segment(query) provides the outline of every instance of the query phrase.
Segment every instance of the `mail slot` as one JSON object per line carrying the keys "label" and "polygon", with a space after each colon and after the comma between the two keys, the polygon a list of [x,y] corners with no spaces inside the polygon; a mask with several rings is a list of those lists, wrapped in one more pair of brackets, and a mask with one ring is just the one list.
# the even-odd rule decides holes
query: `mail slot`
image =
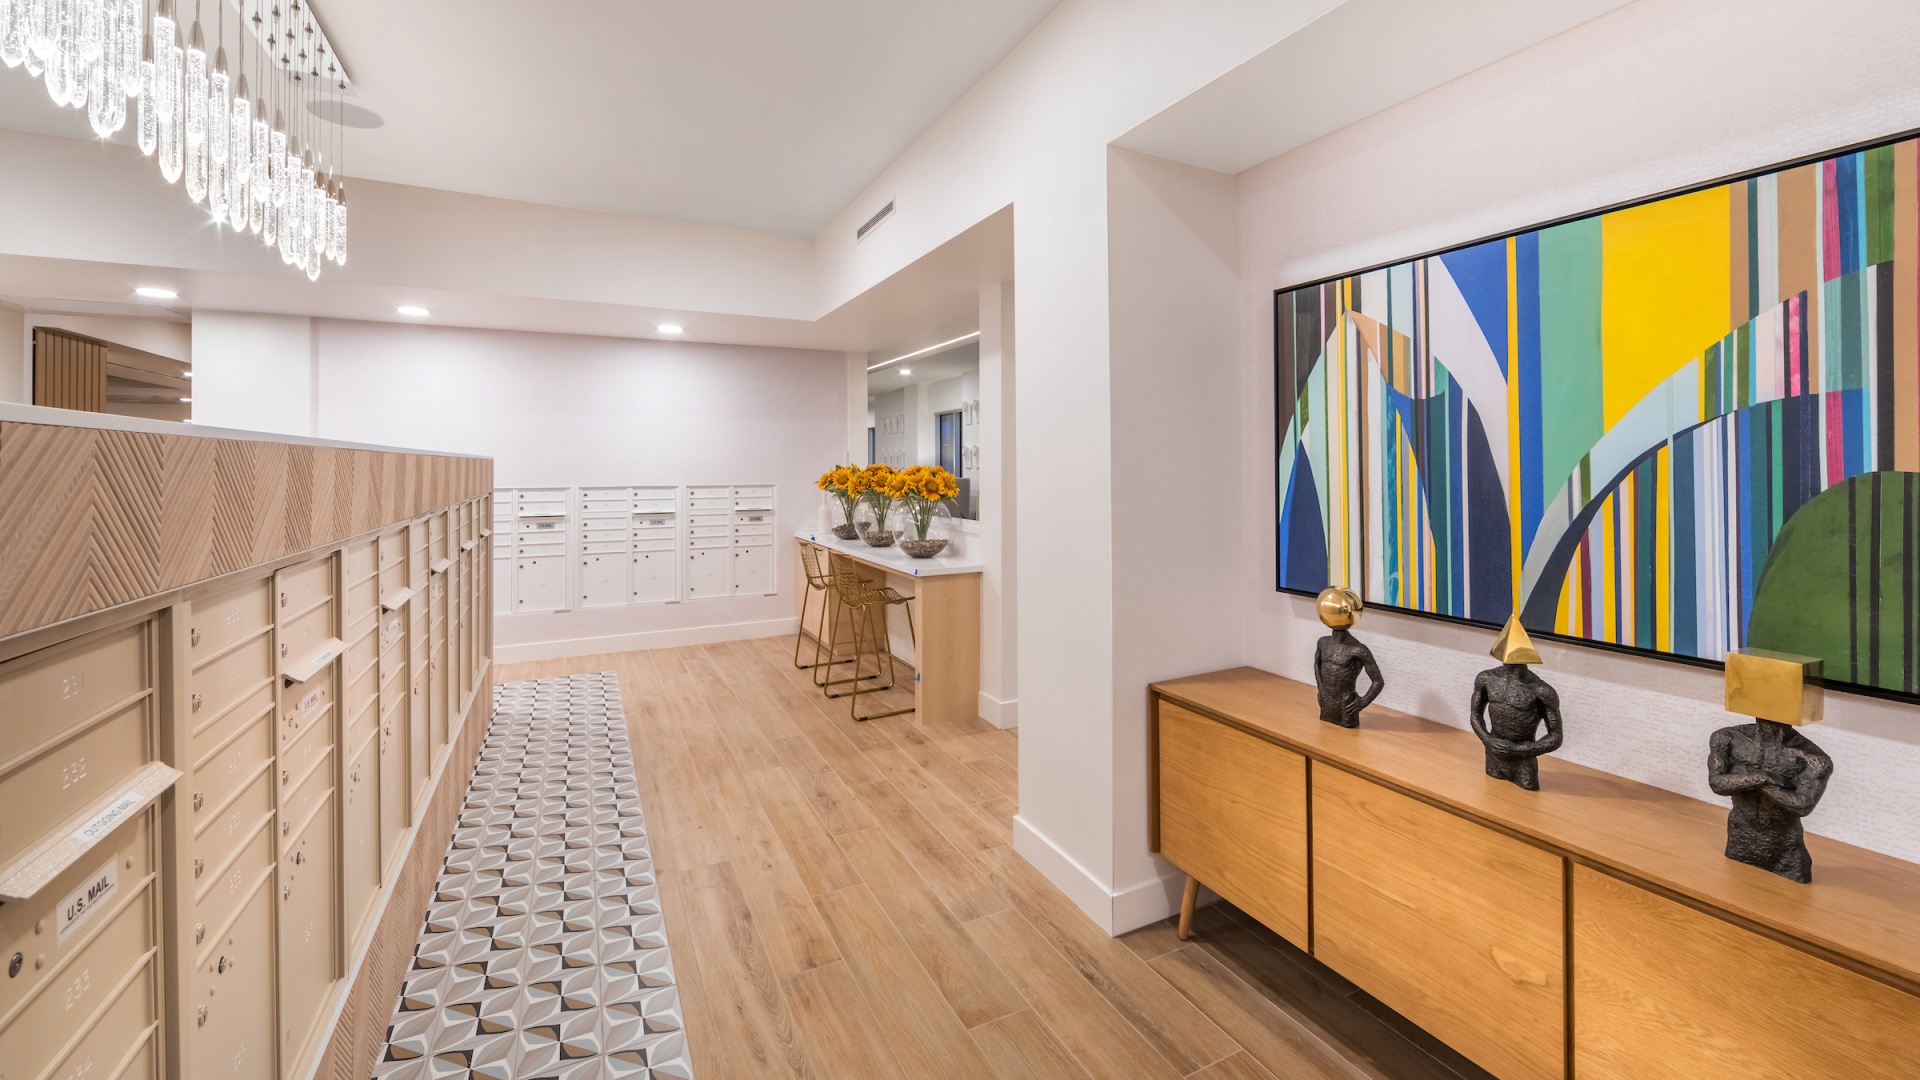
{"label": "mail slot", "polygon": [[0,748],[0,771],[44,744],[153,685],[146,622],[39,651],[0,668],[0,717],[5,717],[6,737]]}
{"label": "mail slot", "polygon": [[[0,978],[0,1016],[5,1016],[40,987],[56,981],[66,959],[138,891],[154,866],[154,811],[150,809],[134,816],[28,900],[0,905],[0,963],[20,952],[24,962],[18,977]],[[10,1057],[0,1053],[0,1062],[12,1064]]]}
{"label": "mail slot", "polygon": [[269,769],[263,768],[252,774],[245,787],[217,804],[210,803],[194,815],[192,854],[187,870],[196,891],[203,882],[210,883],[219,872],[273,814],[272,783]]}
{"label": "mail slot", "polygon": [[236,710],[234,724],[220,728],[227,738],[220,741],[207,740],[203,751],[196,759],[190,775],[181,786],[186,816],[196,829],[216,814],[257,774],[271,766],[273,755],[269,710],[261,710],[250,713]]}
{"label": "mail slot", "polygon": [[192,600],[189,635],[191,662],[198,664],[223,652],[234,643],[270,627],[274,621],[271,578],[259,577]]}
{"label": "mail slot", "polygon": [[205,939],[199,943],[188,999],[180,1011],[188,1058],[193,1064],[188,1077],[246,1077],[266,1080],[273,1075],[273,1010],[275,979],[272,939],[272,883],[263,881],[254,889],[238,917],[228,926],[201,926]]}
{"label": "mail slot", "polygon": [[[149,962],[140,966],[116,997],[94,1017],[87,1033],[48,1075],[50,1080],[125,1080],[129,1077],[150,1076],[154,1049],[153,1033],[149,1030],[158,1018],[156,983],[157,964]],[[133,1061],[125,1071],[113,1072],[139,1048],[142,1060]]]}
{"label": "mail slot", "polygon": [[278,618],[283,621],[289,616],[307,611],[322,599],[331,598],[333,594],[331,576],[332,565],[330,559],[320,559],[304,565],[280,571],[276,576],[275,586],[277,593],[276,609]]}
{"label": "mail slot", "polygon": [[151,759],[151,716],[153,705],[151,696],[138,700],[69,739],[41,751],[0,780],[0,806],[7,809],[0,817],[0,865],[14,858],[67,819],[87,808],[90,803],[117,793],[130,774]]}
{"label": "mail slot", "polygon": [[[79,931],[67,941],[73,951],[60,962],[47,955],[46,969],[35,994],[0,1032],[0,1061],[11,1075],[40,1076],[74,1037],[86,1030],[87,1022],[111,1003],[117,990],[127,984],[129,974],[147,969],[154,944],[152,890],[140,886],[121,865],[122,882],[114,888],[125,888],[132,895],[114,911],[103,911],[97,932],[89,936]],[[50,927],[40,938],[54,933]]]}
{"label": "mail slot", "polygon": [[190,676],[189,724],[196,733],[223,716],[227,711],[271,684],[275,671],[271,631],[263,631],[256,636],[229,647],[227,651],[197,667]]}

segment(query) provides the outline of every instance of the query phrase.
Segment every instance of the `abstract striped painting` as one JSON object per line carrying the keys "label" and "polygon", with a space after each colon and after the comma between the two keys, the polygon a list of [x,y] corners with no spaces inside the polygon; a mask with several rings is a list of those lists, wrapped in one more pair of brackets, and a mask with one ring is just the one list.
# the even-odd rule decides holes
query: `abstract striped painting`
{"label": "abstract striped painting", "polygon": [[1905,138],[1276,293],[1278,588],[1305,594],[1343,583],[1373,604],[1497,626],[1517,609],[1528,629],[1565,638],[1712,662],[1743,646],[1823,657],[1829,682],[1880,694],[1920,697],[1920,140]]}

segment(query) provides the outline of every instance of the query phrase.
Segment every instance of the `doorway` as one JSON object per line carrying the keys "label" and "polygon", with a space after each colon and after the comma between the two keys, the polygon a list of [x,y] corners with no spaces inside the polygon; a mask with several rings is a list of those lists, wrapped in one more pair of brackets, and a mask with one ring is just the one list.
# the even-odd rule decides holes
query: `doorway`
{"label": "doorway", "polygon": [[937,436],[937,464],[958,478],[964,475],[962,447],[963,411],[957,410],[936,414]]}

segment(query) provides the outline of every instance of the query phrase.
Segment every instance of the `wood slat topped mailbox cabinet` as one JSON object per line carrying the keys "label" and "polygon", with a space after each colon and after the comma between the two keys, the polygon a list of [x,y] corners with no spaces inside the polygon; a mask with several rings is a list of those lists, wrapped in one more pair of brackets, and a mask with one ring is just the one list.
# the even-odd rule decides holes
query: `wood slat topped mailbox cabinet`
{"label": "wood slat topped mailbox cabinet", "polygon": [[[1541,793],[1485,777],[1483,748],[1472,733],[1374,706],[1355,731],[1320,722],[1312,686],[1244,668],[1154,684],[1151,822],[1155,851],[1502,1079],[1636,1080],[1722,1076],[1776,1080],[1909,1080],[1920,1075],[1920,866],[1812,835],[1816,880],[1805,887],[1724,858],[1726,809],[1554,758],[1543,759]],[[1299,834],[1274,824],[1303,815]]]}
{"label": "wood slat topped mailbox cabinet", "polygon": [[[490,635],[445,611],[489,613],[491,577],[475,573],[433,574],[441,619],[399,599],[430,577],[422,559],[415,573],[402,539],[485,517],[493,478],[486,459],[337,445],[0,404],[0,720],[8,736],[0,761],[0,967],[20,953],[22,975],[0,979],[0,1076],[235,1077],[257,1080],[369,1075],[491,703]],[[411,701],[440,657],[434,712]],[[383,594],[402,609],[381,614]]]}

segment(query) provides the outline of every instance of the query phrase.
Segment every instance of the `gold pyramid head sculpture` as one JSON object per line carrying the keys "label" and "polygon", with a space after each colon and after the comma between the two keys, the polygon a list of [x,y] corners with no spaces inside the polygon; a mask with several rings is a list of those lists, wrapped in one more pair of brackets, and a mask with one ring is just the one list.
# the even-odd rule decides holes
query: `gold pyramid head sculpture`
{"label": "gold pyramid head sculpture", "polygon": [[1490,651],[1492,656],[1502,664],[1542,664],[1543,660],[1530,636],[1514,613],[1508,620]]}
{"label": "gold pyramid head sculpture", "polygon": [[1361,598],[1354,590],[1341,586],[1332,586],[1322,591],[1317,598],[1317,613],[1323,624],[1333,629],[1346,629],[1352,627],[1358,620],[1364,608]]}
{"label": "gold pyramid head sculpture", "polygon": [[1756,649],[1743,649],[1727,654],[1725,671],[1725,708],[1730,712],[1796,726],[1810,724],[1823,718],[1823,704],[1820,683],[1823,672],[1823,660]]}

